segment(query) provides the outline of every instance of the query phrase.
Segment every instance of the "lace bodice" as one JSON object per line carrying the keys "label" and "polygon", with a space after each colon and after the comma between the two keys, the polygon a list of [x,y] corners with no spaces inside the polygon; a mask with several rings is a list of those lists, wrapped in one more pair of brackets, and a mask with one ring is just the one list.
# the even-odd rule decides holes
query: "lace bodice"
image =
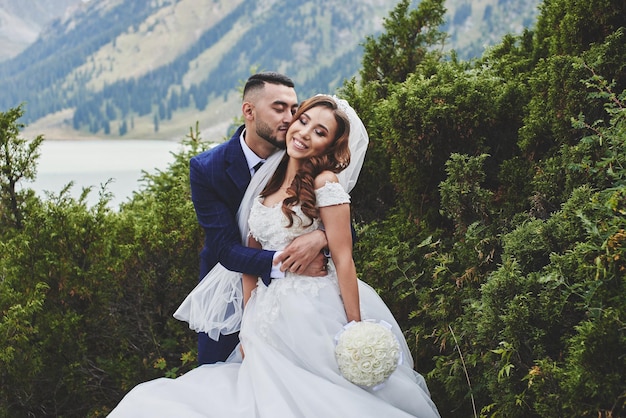
{"label": "lace bodice", "polygon": [[[318,219],[310,220],[302,211],[300,206],[295,206],[293,210],[297,216],[294,216],[294,224],[288,228],[288,219],[282,211],[282,202],[270,207],[264,206],[260,197],[253,203],[249,219],[250,234],[267,250],[280,250],[286,247],[292,240],[301,235],[320,228],[322,222]],[[322,207],[336,205],[350,202],[350,197],[339,183],[327,182],[324,186],[316,190],[316,207]]]}
{"label": "lace bodice", "polygon": [[[265,287],[260,279],[257,288],[252,292],[256,294],[256,318],[255,322],[257,331],[260,335],[267,336],[272,324],[280,314],[281,308],[281,300],[288,294],[306,294],[312,297],[316,297],[321,289],[330,287],[334,288],[334,293],[339,294],[339,290],[336,273],[333,264],[329,261],[327,273],[324,279],[317,277],[309,277],[287,272],[285,278],[273,280],[271,286]],[[318,217],[311,222],[310,218],[306,217],[299,206],[292,207],[295,213],[293,226],[287,228],[288,220],[282,209],[282,201],[270,207],[264,206],[260,197],[252,205],[249,221],[250,234],[267,250],[283,250],[294,238],[322,227],[321,222]],[[327,182],[324,186],[316,190],[316,206],[321,207],[347,203],[351,200],[340,184]],[[267,338],[269,344],[274,344],[271,338]]]}

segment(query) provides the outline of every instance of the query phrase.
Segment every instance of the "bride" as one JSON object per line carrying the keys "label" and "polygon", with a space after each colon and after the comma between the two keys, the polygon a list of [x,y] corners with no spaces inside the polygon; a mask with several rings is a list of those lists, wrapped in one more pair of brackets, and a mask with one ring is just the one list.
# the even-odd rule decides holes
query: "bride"
{"label": "bride", "polygon": [[[240,346],[225,363],[202,365],[176,379],[163,378],[140,384],[128,393],[109,416],[114,417],[358,417],[439,417],[422,376],[414,371],[411,355],[402,333],[388,308],[373,289],[357,278],[353,260],[349,197],[348,193],[354,185],[362,165],[368,139],[360,119],[345,101],[329,96],[319,95],[302,102],[287,132],[287,151],[271,157],[254,177],[243,200],[239,215],[241,232],[250,246],[279,251],[297,236],[321,228],[325,230],[332,259],[328,264],[326,277],[314,278],[287,272],[285,278],[273,280],[268,287],[259,278],[228,272],[218,266],[220,280],[203,280],[181,305],[175,316],[190,323],[191,328],[211,334],[240,331]],[[335,354],[336,338],[348,323],[366,320],[385,321],[397,339],[403,360],[383,384],[372,387],[355,385],[342,375]]]}

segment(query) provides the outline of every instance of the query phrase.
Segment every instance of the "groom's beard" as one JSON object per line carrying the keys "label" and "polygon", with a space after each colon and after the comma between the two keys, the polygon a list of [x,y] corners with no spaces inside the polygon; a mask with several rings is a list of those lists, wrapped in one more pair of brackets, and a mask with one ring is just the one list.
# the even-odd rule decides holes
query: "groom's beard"
{"label": "groom's beard", "polygon": [[[256,134],[265,140],[272,145],[279,149],[286,149],[286,138],[279,139],[273,132],[271,128],[266,124],[258,121],[256,128]],[[284,131],[284,132],[286,136],[286,131]]]}

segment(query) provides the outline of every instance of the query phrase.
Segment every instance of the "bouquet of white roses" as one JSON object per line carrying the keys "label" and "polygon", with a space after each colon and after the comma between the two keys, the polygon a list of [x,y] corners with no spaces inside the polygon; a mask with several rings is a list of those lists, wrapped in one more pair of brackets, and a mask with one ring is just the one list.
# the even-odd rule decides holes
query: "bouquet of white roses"
{"label": "bouquet of white roses", "polygon": [[381,388],[390,375],[394,372],[402,360],[399,342],[391,330],[391,325],[383,321],[378,322],[371,320],[357,322],[349,322],[335,338],[336,342],[335,354],[341,374],[348,380],[357,385],[375,390]]}

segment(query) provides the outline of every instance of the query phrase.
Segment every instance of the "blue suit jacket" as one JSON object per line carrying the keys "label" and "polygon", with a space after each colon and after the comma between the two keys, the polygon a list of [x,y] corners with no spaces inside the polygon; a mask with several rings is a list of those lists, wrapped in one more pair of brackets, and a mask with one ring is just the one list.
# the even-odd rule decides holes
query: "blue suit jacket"
{"label": "blue suit jacket", "polygon": [[[205,233],[204,247],[200,255],[200,280],[219,262],[229,270],[257,275],[261,277],[265,283],[269,284],[274,252],[249,248],[241,244],[241,239],[236,216],[241,201],[251,178],[247,162],[239,140],[243,127],[242,125],[230,140],[194,157],[190,161],[190,179],[192,198],[198,221]],[[198,364],[208,364],[226,360],[238,343],[238,333],[220,336],[218,341],[211,340],[206,333],[198,333]]]}
{"label": "blue suit jacket", "polygon": [[236,215],[243,196],[251,178],[248,166],[239,139],[244,126],[241,126],[230,140],[200,154],[190,159],[190,178],[192,199],[200,226],[204,229],[205,235],[204,247],[200,256],[200,278],[202,278],[219,262],[228,270],[257,275],[268,285],[274,252],[249,248],[242,245]]}

